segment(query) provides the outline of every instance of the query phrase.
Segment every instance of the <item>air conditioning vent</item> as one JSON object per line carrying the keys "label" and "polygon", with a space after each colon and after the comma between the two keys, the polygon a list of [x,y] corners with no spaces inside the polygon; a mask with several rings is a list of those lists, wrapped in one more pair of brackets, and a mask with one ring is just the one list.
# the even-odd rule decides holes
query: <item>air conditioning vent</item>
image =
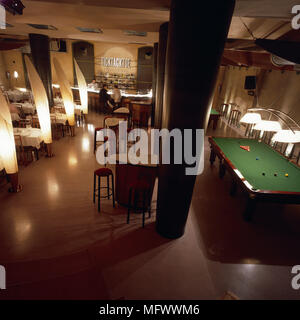
{"label": "air conditioning vent", "polygon": [[35,24],[27,24],[30,26],[36,29],[47,30],[58,30],[55,26],[51,25]]}
{"label": "air conditioning vent", "polygon": [[102,34],[103,32],[104,31],[99,28],[92,28],[80,27],[76,27],[76,29],[77,29],[81,32],[91,33],[95,33]]}
{"label": "air conditioning vent", "polygon": [[128,36],[134,36],[145,37],[147,36],[147,32],[143,32],[131,30],[124,30],[123,33]]}

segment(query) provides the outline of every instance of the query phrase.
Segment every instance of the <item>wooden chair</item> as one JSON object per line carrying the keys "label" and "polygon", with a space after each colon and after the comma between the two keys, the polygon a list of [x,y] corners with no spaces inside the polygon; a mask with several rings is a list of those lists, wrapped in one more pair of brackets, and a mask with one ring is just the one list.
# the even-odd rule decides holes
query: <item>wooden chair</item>
{"label": "wooden chair", "polygon": [[40,125],[38,117],[32,117],[32,128],[40,128]]}

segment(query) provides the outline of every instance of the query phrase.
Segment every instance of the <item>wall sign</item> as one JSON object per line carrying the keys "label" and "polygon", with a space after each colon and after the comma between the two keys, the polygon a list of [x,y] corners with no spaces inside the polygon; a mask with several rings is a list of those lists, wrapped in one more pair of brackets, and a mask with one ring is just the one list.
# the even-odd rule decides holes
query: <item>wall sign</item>
{"label": "wall sign", "polygon": [[125,68],[131,68],[131,59],[127,58],[106,57],[101,57],[101,65],[105,67]]}

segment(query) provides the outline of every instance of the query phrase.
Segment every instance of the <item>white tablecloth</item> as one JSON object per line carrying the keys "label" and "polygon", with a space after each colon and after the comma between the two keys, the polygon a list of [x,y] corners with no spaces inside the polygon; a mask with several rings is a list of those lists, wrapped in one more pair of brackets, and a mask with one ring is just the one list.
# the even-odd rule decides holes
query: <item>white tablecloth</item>
{"label": "white tablecloth", "polygon": [[16,103],[18,104],[13,104],[18,108],[23,108],[21,109],[25,112],[23,113],[30,114],[34,114],[35,112],[35,106],[31,105],[33,104],[27,103]]}
{"label": "white tablecloth", "polygon": [[67,115],[62,113],[52,113],[50,114],[51,120],[51,121],[54,120],[53,122],[63,124],[65,124],[67,119]]}
{"label": "white tablecloth", "polygon": [[[22,145],[25,146],[30,146],[34,147],[38,149],[40,148],[40,144],[43,140],[42,137],[42,133],[40,129],[34,128],[14,128],[14,133],[15,137],[17,135],[21,136]],[[18,146],[18,141],[16,141],[16,142]]]}
{"label": "white tablecloth", "polygon": [[14,102],[18,102],[22,100],[26,100],[30,98],[30,92],[28,91],[13,90],[9,90],[5,93],[7,93],[9,100]]}

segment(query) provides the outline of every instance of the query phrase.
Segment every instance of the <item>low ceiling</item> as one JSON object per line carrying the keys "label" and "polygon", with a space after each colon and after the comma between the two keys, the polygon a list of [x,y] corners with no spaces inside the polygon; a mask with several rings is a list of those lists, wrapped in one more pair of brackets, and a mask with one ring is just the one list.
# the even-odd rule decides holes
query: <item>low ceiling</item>
{"label": "low ceiling", "polygon": [[[75,39],[81,39],[93,41],[152,44],[158,41],[158,31],[161,24],[169,20],[169,9],[171,0],[46,0],[23,0],[25,7],[23,16],[7,14],[7,22],[13,26],[1,31],[2,36],[10,37],[21,36],[26,40],[29,33],[38,33],[45,34],[52,38]],[[300,36],[291,29],[291,9],[299,0],[236,0],[236,6],[226,46],[227,51],[234,50],[252,52],[263,52],[254,43],[254,37],[257,38],[299,40]],[[77,30],[76,27],[99,28],[103,30],[103,34],[89,33],[83,33]],[[57,30],[37,30],[27,24],[44,24],[56,26]],[[145,37],[124,35],[123,30],[132,30],[148,33]]]}
{"label": "low ceiling", "polygon": [[[30,33],[35,32],[46,34],[54,38],[83,39],[96,41],[153,43],[157,41],[159,26],[164,22],[169,20],[169,12],[170,0],[56,0],[23,0],[25,7],[23,16],[7,14],[7,22],[14,26],[2,31],[6,34],[26,36]],[[256,37],[278,38],[290,30],[291,10],[292,6],[297,3],[297,0],[237,0],[234,16],[228,38],[241,39],[253,39],[239,18],[244,16],[243,20]],[[101,28],[104,34],[82,33],[75,28],[78,27]],[[46,24],[55,26],[58,30],[36,30],[26,24]],[[144,31],[148,33],[146,37],[128,36],[124,35],[122,30]]]}

